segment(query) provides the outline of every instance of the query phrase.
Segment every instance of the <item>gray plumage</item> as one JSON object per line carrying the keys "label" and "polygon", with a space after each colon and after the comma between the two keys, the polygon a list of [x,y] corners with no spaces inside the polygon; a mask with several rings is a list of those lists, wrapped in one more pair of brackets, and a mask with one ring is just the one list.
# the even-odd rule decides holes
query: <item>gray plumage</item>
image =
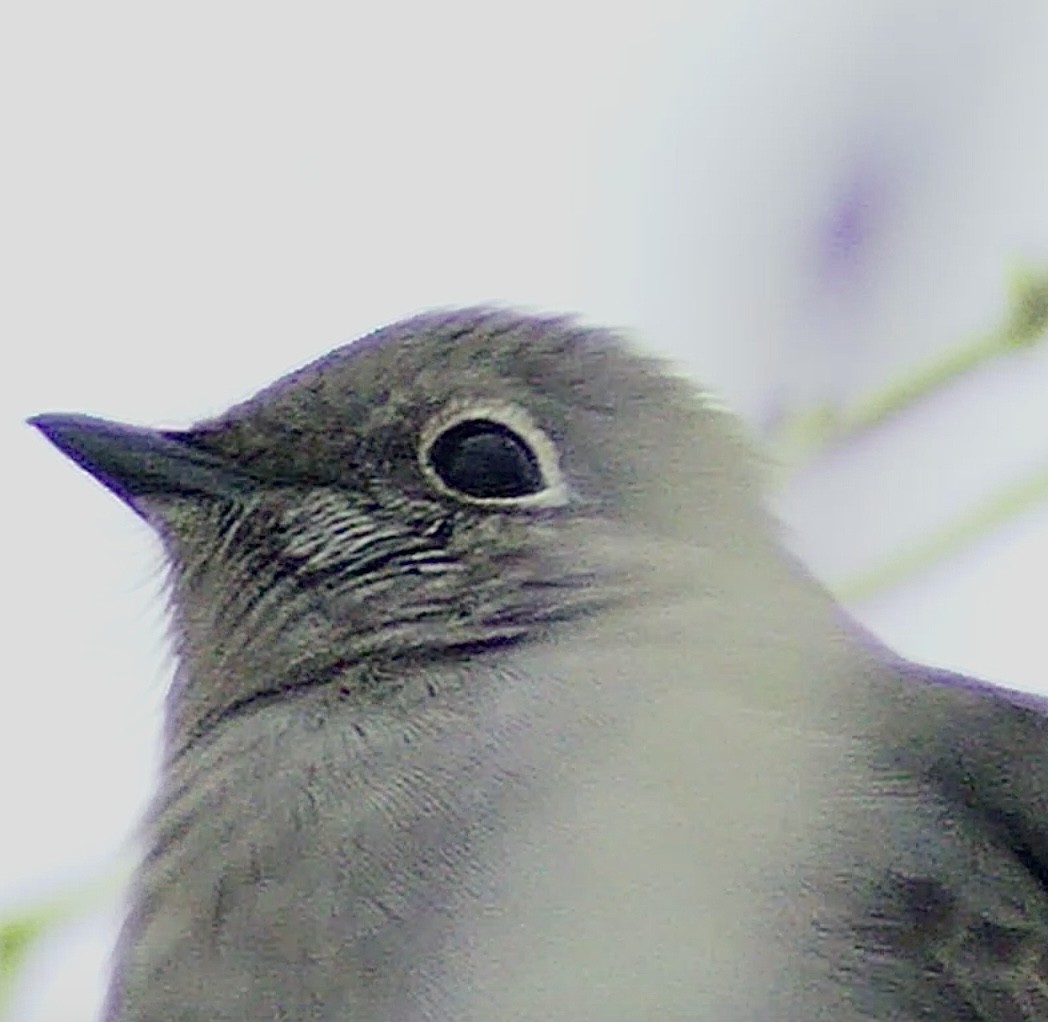
{"label": "gray plumage", "polygon": [[760,469],[737,425],[656,362],[639,357],[613,335],[560,320],[476,310],[416,317],[333,352],[216,419],[170,434],[55,414],[33,420],[57,445],[139,512],[161,537],[169,562],[178,669],[167,704],[166,757],[105,1015],[111,1022],[620,1020],[1028,1022],[1048,1014],[1048,724],[1034,701],[901,661],[858,628],[784,550],[761,500]]}

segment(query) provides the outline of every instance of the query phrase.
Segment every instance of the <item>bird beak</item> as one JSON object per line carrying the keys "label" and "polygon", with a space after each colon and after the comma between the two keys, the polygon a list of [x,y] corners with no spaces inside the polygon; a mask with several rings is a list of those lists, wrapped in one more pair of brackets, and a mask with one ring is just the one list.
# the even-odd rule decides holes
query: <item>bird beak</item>
{"label": "bird beak", "polygon": [[232,468],[226,461],[192,446],[180,433],[157,431],[80,415],[44,414],[27,420],[64,453],[138,513],[142,513],[138,501],[148,497],[209,496],[227,499],[249,491],[257,485],[256,481]]}

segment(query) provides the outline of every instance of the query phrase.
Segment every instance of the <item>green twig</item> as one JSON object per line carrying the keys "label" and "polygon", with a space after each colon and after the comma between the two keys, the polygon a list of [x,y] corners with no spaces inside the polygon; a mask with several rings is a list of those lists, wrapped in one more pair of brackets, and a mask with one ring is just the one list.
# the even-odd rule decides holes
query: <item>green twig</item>
{"label": "green twig", "polygon": [[28,955],[40,940],[61,925],[82,917],[105,904],[126,883],[128,868],[126,864],[120,868],[112,870],[104,876],[81,886],[64,895],[52,898],[0,920],[0,1019],[4,1019],[8,1014],[17,976]]}
{"label": "green twig", "polygon": [[1002,355],[1033,346],[1043,337],[1048,326],[1048,271],[1023,269],[1016,273],[1010,285],[1011,299],[1006,321],[988,334],[978,337],[915,369],[881,390],[873,393],[850,408],[822,405],[788,417],[776,427],[773,443],[779,453],[778,461],[789,471],[795,472],[815,459],[831,446],[838,445],[884,422],[941,388]]}
{"label": "green twig", "polygon": [[834,588],[839,596],[851,602],[861,601],[880,594],[966,548],[1006,522],[1012,520],[1048,499],[1048,464],[1042,469],[996,493],[944,527],[887,557],[874,567],[845,580]]}

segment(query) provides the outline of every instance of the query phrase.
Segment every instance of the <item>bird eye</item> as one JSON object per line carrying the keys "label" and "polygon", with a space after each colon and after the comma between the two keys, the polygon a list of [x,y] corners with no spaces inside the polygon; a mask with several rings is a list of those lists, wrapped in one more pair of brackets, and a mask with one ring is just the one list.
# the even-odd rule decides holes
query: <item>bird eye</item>
{"label": "bird eye", "polygon": [[524,439],[503,424],[489,420],[477,419],[455,424],[436,438],[429,450],[429,459],[434,471],[448,487],[471,497],[485,499],[501,499],[522,497],[539,492],[543,487],[542,473],[536,456]]}
{"label": "bird eye", "polygon": [[522,504],[559,503],[562,497],[562,489],[555,451],[548,437],[518,409],[486,409],[461,410],[452,416],[442,415],[427,432],[421,453],[422,468],[446,491],[473,501]]}

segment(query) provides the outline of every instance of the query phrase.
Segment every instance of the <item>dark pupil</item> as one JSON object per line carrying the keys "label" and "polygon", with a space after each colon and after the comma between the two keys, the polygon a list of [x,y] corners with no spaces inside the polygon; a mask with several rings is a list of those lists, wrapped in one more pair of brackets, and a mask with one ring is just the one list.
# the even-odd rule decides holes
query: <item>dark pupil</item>
{"label": "dark pupil", "polygon": [[472,420],[452,426],[434,442],[429,453],[432,467],[446,485],[469,496],[480,498],[515,498],[538,492],[543,488],[543,478],[538,462],[532,450],[515,432],[500,423],[488,420]]}

